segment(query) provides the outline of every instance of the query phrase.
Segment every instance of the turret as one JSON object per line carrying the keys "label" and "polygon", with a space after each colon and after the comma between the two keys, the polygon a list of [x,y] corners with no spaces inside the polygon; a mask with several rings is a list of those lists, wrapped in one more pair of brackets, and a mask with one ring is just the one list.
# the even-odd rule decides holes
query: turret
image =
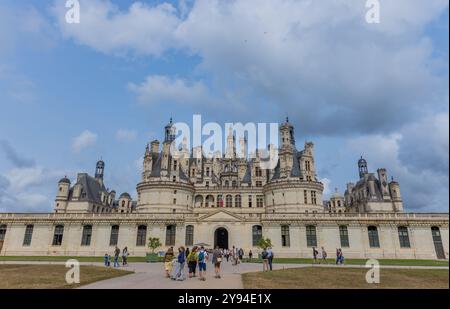
{"label": "turret", "polygon": [[155,140],[151,142],[151,153],[159,153],[159,148],[160,142],[157,140]]}
{"label": "turret", "polygon": [[55,212],[65,212],[67,207],[69,194],[70,190],[70,184],[71,184],[70,180],[66,177],[63,177],[58,183],[58,188],[55,201]]}
{"label": "turret", "polygon": [[104,171],[105,165],[104,161],[100,160],[96,163],[96,165],[95,178],[101,183],[103,184]]}
{"label": "turret", "polygon": [[360,179],[364,177],[364,175],[368,173],[367,162],[362,156],[361,157],[358,162],[359,175]]}
{"label": "turret", "polygon": [[392,178],[392,180],[389,184],[389,186],[390,196],[391,196],[394,207],[394,211],[398,212],[402,212],[403,210],[403,204],[400,189],[399,183],[397,182]]}
{"label": "turret", "polygon": [[378,176],[378,178],[380,182],[380,186],[381,192],[383,196],[383,199],[389,199],[390,197],[388,184],[387,179],[387,173],[385,168],[381,168],[377,170]]}

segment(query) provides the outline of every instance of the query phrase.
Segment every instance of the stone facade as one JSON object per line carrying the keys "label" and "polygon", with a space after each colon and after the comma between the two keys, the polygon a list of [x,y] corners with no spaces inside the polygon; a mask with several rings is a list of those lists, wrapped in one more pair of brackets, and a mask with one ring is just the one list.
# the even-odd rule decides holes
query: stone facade
{"label": "stone facade", "polygon": [[[55,201],[55,212],[50,214],[0,214],[0,255],[42,255],[101,256],[113,250],[114,246],[127,247],[132,255],[146,255],[148,237],[159,237],[163,244],[162,250],[169,246],[191,246],[198,242],[229,248],[234,245],[247,251],[259,252],[257,245],[261,237],[269,238],[278,257],[311,257],[312,247],[325,247],[331,255],[336,248],[342,248],[347,258],[400,258],[425,259],[448,258],[448,214],[425,214],[405,213],[398,183],[393,180],[388,183],[386,169],[378,169],[377,176],[367,171],[367,162],[361,158],[358,163],[360,180],[355,184],[349,182],[344,196],[335,191],[328,202],[323,200],[323,184],[317,179],[313,144],[307,141],[301,151],[296,149],[293,126],[287,121],[280,126],[279,159],[274,169],[262,169],[260,155],[266,150],[258,150],[254,156],[236,156],[236,138],[231,130],[228,136],[225,154],[206,157],[200,147],[190,151],[183,146],[174,154],[170,151],[175,139],[175,129],[171,120],[165,128],[165,137],[160,150],[160,141],[154,141],[146,147],[141,180],[137,185],[137,198],[134,202],[129,193],[122,193],[116,201],[116,191],[106,189],[103,180],[105,165],[103,161],[97,162],[95,177],[80,173],[74,186],[66,177],[59,181]],[[247,147],[245,139],[240,139],[241,150]]]}

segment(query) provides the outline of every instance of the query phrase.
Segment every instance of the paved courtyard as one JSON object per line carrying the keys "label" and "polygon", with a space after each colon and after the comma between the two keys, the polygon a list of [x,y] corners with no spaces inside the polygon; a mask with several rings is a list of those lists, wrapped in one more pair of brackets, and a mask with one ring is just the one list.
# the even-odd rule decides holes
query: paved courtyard
{"label": "paved courtyard", "polygon": [[[262,264],[254,263],[244,263],[237,266],[232,266],[231,262],[222,262],[222,279],[215,279],[213,265],[209,262],[205,281],[201,281],[197,278],[187,279],[184,281],[173,281],[165,277],[165,275],[163,263],[132,263],[128,266],[119,268],[125,270],[134,271],[135,273],[121,277],[105,280],[82,286],[81,289],[243,289],[241,277],[241,273],[262,271]],[[274,264],[273,270],[294,268],[311,267],[313,264]],[[410,266],[382,266],[382,268],[411,269],[448,269],[448,267]],[[0,264],[56,264],[60,265],[64,262],[0,262]],[[365,268],[361,265],[341,265],[327,264],[325,265],[317,264],[313,267],[330,267]],[[98,263],[82,262],[81,265],[91,265],[104,267],[102,263]]]}

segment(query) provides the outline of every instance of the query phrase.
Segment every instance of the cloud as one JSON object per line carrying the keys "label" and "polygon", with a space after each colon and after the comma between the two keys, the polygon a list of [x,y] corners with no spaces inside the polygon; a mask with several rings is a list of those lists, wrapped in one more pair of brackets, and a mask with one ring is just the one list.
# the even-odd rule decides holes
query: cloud
{"label": "cloud", "polygon": [[137,137],[137,132],[133,130],[119,129],[116,133],[116,139],[119,141],[123,142],[134,141]]}
{"label": "cloud", "polygon": [[72,148],[72,149],[75,153],[79,153],[84,149],[89,147],[95,144],[97,140],[97,134],[95,134],[89,131],[90,130],[85,130],[78,136],[73,139]]}
{"label": "cloud", "polygon": [[28,158],[23,157],[16,152],[16,151],[8,141],[4,140],[0,140],[0,148],[2,148],[8,160],[16,167],[31,167],[35,165],[35,161]]}
{"label": "cloud", "polygon": [[65,22],[66,9],[63,1],[56,1],[52,9],[58,25],[64,37],[72,39],[78,43],[88,46],[100,52],[121,55],[130,54],[160,56],[168,49],[177,46],[174,37],[174,31],[180,22],[177,16],[177,9],[168,2],[153,6],[138,2],[133,3],[125,13],[109,1],[90,0],[83,3],[81,7],[79,24],[69,24]]}
{"label": "cloud", "polygon": [[145,81],[140,84],[129,83],[128,89],[137,95],[138,101],[143,104],[151,106],[170,103],[192,105],[207,105],[208,103],[212,103],[212,96],[204,83],[200,81],[190,82],[186,80],[177,78],[172,78],[167,76],[151,75],[146,78]]}

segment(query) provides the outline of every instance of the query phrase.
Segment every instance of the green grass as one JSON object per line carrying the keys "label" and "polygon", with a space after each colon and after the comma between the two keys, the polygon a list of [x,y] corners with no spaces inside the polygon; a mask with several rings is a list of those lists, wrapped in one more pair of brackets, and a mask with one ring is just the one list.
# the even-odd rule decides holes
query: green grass
{"label": "green grass", "polygon": [[341,268],[307,267],[303,268],[280,270],[269,272],[244,273],[242,276],[244,288],[249,289],[281,289],[285,288],[298,289],[395,289],[448,289],[449,285],[449,274],[448,270],[433,269],[384,269],[380,270],[380,284],[367,284],[366,279],[367,269],[353,268]]}
{"label": "green grass", "polygon": [[[0,256],[0,261],[65,261],[69,259],[76,259],[81,262],[103,262],[103,257],[79,257],[57,256]],[[425,260],[391,259],[379,259],[380,265],[405,266],[449,266],[449,262],[441,260]],[[298,258],[275,258],[274,263],[283,264],[311,264],[313,259]],[[346,259],[344,264],[353,265],[365,265],[367,259]],[[128,257],[128,261],[131,263],[136,262],[147,262],[146,257],[135,257]],[[261,263],[261,260],[256,259],[252,259],[252,262]],[[334,260],[329,258],[327,263],[334,264]],[[244,262],[248,262],[248,259],[244,259]],[[158,261],[162,261],[161,257]]]}
{"label": "green grass", "polygon": [[[437,260],[424,260],[402,259],[378,259],[380,265],[403,266],[449,266],[449,261]],[[275,258],[273,263],[284,264],[312,264],[312,259],[300,258]],[[346,259],[344,264],[353,265],[364,265],[368,259]],[[328,264],[334,264],[336,260],[332,259],[328,259]],[[260,263],[263,261],[255,259],[252,259],[252,262]],[[248,259],[244,259],[244,262],[248,262]]]}

